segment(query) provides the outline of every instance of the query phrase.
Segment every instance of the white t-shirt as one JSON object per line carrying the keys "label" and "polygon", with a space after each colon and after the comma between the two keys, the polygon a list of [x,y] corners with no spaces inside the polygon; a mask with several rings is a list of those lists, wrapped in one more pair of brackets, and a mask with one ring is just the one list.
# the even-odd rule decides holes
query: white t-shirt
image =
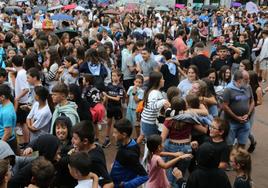
{"label": "white t-shirt", "polygon": [[86,180],[82,180],[78,181],[78,185],[74,187],[77,188],[92,188],[93,184],[93,180],[92,179],[88,179]]}
{"label": "white t-shirt", "polygon": [[[29,86],[27,80],[26,70],[24,69],[22,69],[18,71],[17,74],[15,82],[15,97],[17,97],[21,94],[22,90],[27,89],[29,90]],[[20,99],[18,102],[21,103],[28,103],[28,94],[29,92],[21,98]]]}
{"label": "white t-shirt", "polygon": [[33,127],[39,130],[35,132],[30,132],[30,140],[33,140],[39,136],[43,134],[49,133],[49,131],[51,123],[52,114],[48,105],[47,103],[43,108],[39,109],[39,103],[37,102],[36,101],[33,105],[31,110],[27,117],[27,119],[33,119]]}

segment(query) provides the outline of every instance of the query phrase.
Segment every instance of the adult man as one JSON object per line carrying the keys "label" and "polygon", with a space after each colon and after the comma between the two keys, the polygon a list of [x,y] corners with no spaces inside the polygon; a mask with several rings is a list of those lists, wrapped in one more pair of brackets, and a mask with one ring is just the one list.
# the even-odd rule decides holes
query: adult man
{"label": "adult man", "polygon": [[139,72],[143,74],[144,78],[144,81],[148,81],[149,77],[149,75],[152,71],[156,71],[158,70],[159,72],[159,68],[157,62],[153,60],[152,56],[151,58],[151,53],[150,49],[146,48],[142,50],[141,55],[142,55],[143,61],[138,64],[138,68],[137,66]]}
{"label": "adult man", "polygon": [[224,102],[223,105],[223,109],[225,113],[226,118],[229,122],[230,128],[227,141],[229,146],[233,145],[235,138],[237,138],[238,143],[240,147],[244,147],[247,142],[250,131],[250,125],[249,118],[254,108],[254,101],[252,91],[250,86],[245,83],[243,76],[243,72],[239,70],[235,72],[233,80],[230,84],[228,84],[224,91],[223,98]]}
{"label": "adult man", "polygon": [[194,48],[194,51],[196,55],[191,59],[191,64],[197,66],[199,71],[199,75],[198,75],[200,79],[206,76],[206,74],[210,67],[210,61],[208,57],[204,55],[204,47],[205,47],[203,43],[201,42],[200,42],[196,44]]}
{"label": "adult man", "polygon": [[14,130],[16,125],[16,115],[14,107],[10,100],[11,89],[5,84],[1,84],[0,87],[0,104],[1,102],[0,111],[0,140],[7,142],[15,153],[17,153],[17,144]]}

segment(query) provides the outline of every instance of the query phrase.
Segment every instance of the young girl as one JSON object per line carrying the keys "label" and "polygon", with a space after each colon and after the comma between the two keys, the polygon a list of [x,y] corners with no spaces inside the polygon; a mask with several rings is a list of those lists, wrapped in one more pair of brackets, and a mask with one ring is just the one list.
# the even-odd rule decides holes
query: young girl
{"label": "young girl", "polygon": [[120,84],[121,72],[118,71],[120,70],[113,70],[112,73],[112,83],[109,83],[106,89],[106,92],[103,92],[103,94],[105,98],[104,99],[107,103],[107,109],[106,107],[107,113],[107,117],[108,123],[107,121],[106,137],[102,147],[105,148],[106,148],[111,144],[110,141],[110,136],[113,119],[118,120],[122,118],[122,103],[121,101],[123,97],[124,91],[124,89],[122,85]]}
{"label": "young girl", "polygon": [[248,188],[252,188],[251,172],[251,157],[249,153],[245,150],[240,148],[234,148],[231,153],[230,157],[230,161],[237,174],[236,178],[234,182],[234,188],[241,188],[239,187]]}
{"label": "young girl", "polygon": [[[178,153],[162,152],[162,138],[158,135],[152,135],[148,137],[147,141],[147,145],[149,152],[149,156],[147,169],[148,169],[149,180],[147,181],[146,188],[167,188],[171,187],[168,181],[165,170],[175,165],[178,161],[183,159],[190,158],[192,154],[183,154],[179,152]],[[171,156],[175,158],[171,160],[167,162],[166,162],[160,157],[162,156]]]}

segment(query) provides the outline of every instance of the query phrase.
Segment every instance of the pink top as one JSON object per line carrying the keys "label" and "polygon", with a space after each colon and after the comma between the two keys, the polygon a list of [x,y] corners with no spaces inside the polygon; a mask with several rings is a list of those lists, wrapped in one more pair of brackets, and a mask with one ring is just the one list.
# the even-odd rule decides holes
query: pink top
{"label": "pink top", "polygon": [[186,52],[187,46],[184,42],[182,38],[178,37],[174,42],[174,45],[177,50],[177,59],[179,60],[183,60],[187,59],[187,50]]}
{"label": "pink top", "polygon": [[169,182],[167,178],[165,169],[159,167],[158,163],[164,160],[158,155],[153,155],[153,156],[149,162],[148,163],[148,168],[149,180],[147,181],[146,188],[166,188],[170,187],[170,186]]}

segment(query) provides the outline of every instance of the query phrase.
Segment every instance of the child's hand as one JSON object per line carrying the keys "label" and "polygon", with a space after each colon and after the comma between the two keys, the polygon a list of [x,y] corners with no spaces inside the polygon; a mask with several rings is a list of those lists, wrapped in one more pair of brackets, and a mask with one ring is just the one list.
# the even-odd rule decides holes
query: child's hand
{"label": "child's hand", "polygon": [[197,141],[193,141],[189,144],[191,144],[192,149],[196,150],[198,147],[198,142]]}
{"label": "child's hand", "polygon": [[102,92],[103,96],[106,97],[107,97],[107,93],[106,92]]}
{"label": "child's hand", "polygon": [[180,155],[180,159],[192,158],[193,157],[192,154],[185,154],[181,156]]}
{"label": "child's hand", "polygon": [[164,108],[166,109],[170,107],[170,103],[166,100],[164,103]]}
{"label": "child's hand", "polygon": [[175,152],[174,155],[174,157],[179,157],[185,154],[182,152]]}
{"label": "child's hand", "polygon": [[26,148],[23,152],[23,156],[28,156],[32,154],[33,153],[33,149],[31,148]]}
{"label": "child's hand", "polygon": [[172,172],[173,176],[178,180],[182,178],[183,176],[181,170],[180,170],[176,167],[175,167]]}

